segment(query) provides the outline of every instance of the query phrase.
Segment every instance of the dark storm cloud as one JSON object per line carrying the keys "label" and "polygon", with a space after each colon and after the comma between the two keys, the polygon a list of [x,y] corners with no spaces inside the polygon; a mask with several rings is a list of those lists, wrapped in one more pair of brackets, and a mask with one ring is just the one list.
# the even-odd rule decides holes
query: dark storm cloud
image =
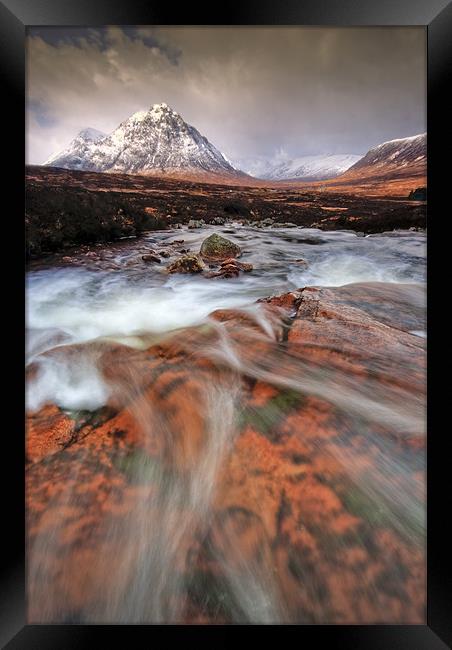
{"label": "dark storm cloud", "polygon": [[[38,37],[48,44],[58,48],[65,45],[73,45],[80,48],[84,48],[87,44],[97,46],[101,52],[105,52],[111,43],[112,32],[104,28],[96,28],[74,27],[65,28],[57,27],[36,27],[29,31],[34,38]],[[132,41],[140,41],[150,48],[159,48],[167,57],[170,62],[177,65],[181,52],[179,48],[162,44],[153,30],[147,29],[146,33],[142,33],[140,27],[132,26],[122,26],[117,28]]]}
{"label": "dark storm cloud", "polygon": [[425,31],[420,28],[159,28],[137,26],[88,29],[72,28],[38,28],[30,31],[28,41],[28,98],[27,149],[29,162],[41,162],[57,149],[63,148],[78,131],[88,126],[109,132],[132,113],[159,102],[166,102],[207,137],[232,160],[279,154],[294,156],[319,153],[363,153],[370,147],[382,141],[425,131],[426,76]]}

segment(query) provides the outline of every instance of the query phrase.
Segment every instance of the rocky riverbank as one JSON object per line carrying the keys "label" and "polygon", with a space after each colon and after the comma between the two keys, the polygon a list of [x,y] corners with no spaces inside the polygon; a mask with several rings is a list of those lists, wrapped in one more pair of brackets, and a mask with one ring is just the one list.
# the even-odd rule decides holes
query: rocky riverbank
{"label": "rocky riverbank", "polygon": [[26,212],[27,254],[29,258],[37,258],[77,246],[113,241],[125,237],[136,237],[147,231],[179,228],[184,225],[194,228],[210,225],[224,225],[233,219],[244,224],[266,227],[315,227],[325,231],[347,229],[359,232],[376,233],[394,229],[426,228],[426,202],[386,196],[370,198],[360,195],[305,190],[286,186],[239,186],[120,174],[99,174],[87,172],[29,167],[26,176]]}

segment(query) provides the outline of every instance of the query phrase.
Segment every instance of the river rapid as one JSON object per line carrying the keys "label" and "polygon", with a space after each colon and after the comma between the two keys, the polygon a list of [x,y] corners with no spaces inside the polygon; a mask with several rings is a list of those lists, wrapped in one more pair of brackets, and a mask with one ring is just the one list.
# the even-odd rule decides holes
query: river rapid
{"label": "river rapid", "polygon": [[[134,393],[132,372],[129,388],[119,387],[106,378],[91,349],[100,342],[118,344],[136,352],[170,339],[188,343],[191,333],[213,324],[208,315],[216,310],[238,309],[259,323],[260,333],[255,345],[272,341],[272,327],[257,300],[307,287],[329,287],[353,292],[353,306],[366,308],[366,288],[378,297],[377,314],[386,325],[407,333],[413,346],[426,346],[426,233],[399,231],[364,236],[350,231],[325,232],[308,228],[257,228],[233,223],[223,226],[153,232],[137,240],[127,240],[73,255],[70,262],[34,265],[27,274],[27,367],[32,368],[27,383],[26,406],[31,415],[51,402],[67,413],[96,411],[118,397],[118,390],[129,390],[128,401]],[[283,354],[256,361],[251,350],[238,343],[221,323],[216,323],[214,344],[190,346],[192,360],[204,356],[220,367],[225,379],[207,385],[197,406],[210,433],[198,462],[188,471],[169,480],[155,468],[148,482],[159,485],[158,509],[149,495],[139,499],[120,523],[104,524],[97,544],[100,557],[114,540],[123,552],[115,560],[117,578],[111,587],[104,585],[104,598],[87,597],[87,607],[78,607],[76,614],[49,578],[43,558],[58,552],[59,521],[47,525],[29,547],[29,597],[37,601],[43,588],[47,598],[35,608],[35,620],[58,622],[181,622],[188,618],[183,604],[191,592],[174,567],[194,530],[199,539],[211,535],[216,480],[233,447],[242,413],[239,377],[249,377],[273,387],[332,403],[376,448],[375,465],[364,473],[358,472],[354,455],[344,444],[339,459],[345,478],[358,486],[398,538],[423,554],[425,526],[423,471],[424,452],[396,455],[391,442],[380,443],[374,435],[379,426],[410,438],[425,437],[425,399],[414,390],[373,379],[358,380],[339,373],[326,356],[321,366]],[[274,560],[256,562],[245,552],[227,552],[227,546],[236,547],[235,528],[225,525],[214,533],[222,538],[216,558],[221,567],[222,583],[204,586],[206,603],[211,598],[232,603],[218,614],[229,622],[341,622],[320,598],[309,616],[292,611],[284,583],[268,569]],[[209,279],[197,275],[167,274],[167,260],[151,265],[140,258],[152,248],[158,250],[176,240],[184,240],[183,247],[196,254],[203,240],[214,231],[234,241],[242,248],[241,261],[253,264],[253,271],[231,279]],[[156,412],[156,405],[142,404],[135,414],[144,438],[151,433],[163,437],[170,435],[164,414]],[[385,621],[384,607],[374,584],[365,596],[375,595],[375,612],[357,614],[357,620]],[[316,598],[315,581],[309,562],[301,570],[301,590],[308,589],[311,600]],[[77,504],[77,494],[69,487],[62,498],[67,508]],[[133,471],[146,478],[149,466],[137,464]],[[81,472],[81,467],[72,466],[73,476]],[[65,354],[65,349],[77,350],[77,354]],[[250,333],[244,330],[242,344]],[[67,581],[73,580],[67,568]]]}

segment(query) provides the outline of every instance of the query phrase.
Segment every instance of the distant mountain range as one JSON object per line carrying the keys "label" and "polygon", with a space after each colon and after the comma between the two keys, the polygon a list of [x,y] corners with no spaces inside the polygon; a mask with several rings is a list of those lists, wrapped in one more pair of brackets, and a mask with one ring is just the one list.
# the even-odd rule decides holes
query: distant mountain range
{"label": "distant mountain range", "polygon": [[282,160],[277,155],[276,160],[271,160],[263,158],[251,159],[245,159],[237,162],[237,167],[246,173],[257,178],[271,180],[295,180],[306,181],[321,180],[333,178],[344,172],[360,159],[363,156],[355,154],[332,154],[330,155],[315,155],[298,157],[293,159],[286,157]]}
{"label": "distant mountain range", "polygon": [[234,165],[213,145],[192,126],[186,123],[180,115],[164,103],[153,105],[149,110],[135,113],[123,122],[109,135],[92,128],[82,130],[66,149],[53,155],[43,163],[47,166],[87,171],[133,173],[137,174],[200,175],[206,174],[224,177],[251,177],[274,181],[296,181],[313,182],[337,178],[342,179],[381,175],[403,170],[405,174],[412,168],[417,170],[426,167],[426,134],[385,142],[371,149],[363,156],[355,154],[342,154],[303,156],[292,159],[278,156],[274,161],[262,158],[241,160]]}

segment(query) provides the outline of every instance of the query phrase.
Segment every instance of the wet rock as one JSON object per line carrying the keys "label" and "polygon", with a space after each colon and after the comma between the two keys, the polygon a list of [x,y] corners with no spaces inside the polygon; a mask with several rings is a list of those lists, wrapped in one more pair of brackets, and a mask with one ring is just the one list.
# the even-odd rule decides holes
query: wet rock
{"label": "wet rock", "polygon": [[165,250],[162,250],[158,252],[161,257],[168,258],[170,257],[170,253],[169,252]]}
{"label": "wet rock", "polygon": [[36,413],[29,414],[27,420],[27,458],[29,462],[37,462],[47,456],[58,452],[66,445],[70,442],[76,428],[76,422],[54,405],[46,405]]}
{"label": "wet rock", "polygon": [[240,269],[240,270],[245,272],[249,272],[253,270],[253,265],[249,263],[239,262],[234,258],[226,258],[220,265],[221,269],[227,265],[234,265]]}
{"label": "wet rock", "polygon": [[217,216],[210,222],[214,225],[223,225],[227,222],[226,218]]}
{"label": "wet rock", "polygon": [[290,222],[284,222],[280,223],[273,223],[272,227],[275,228],[293,228],[297,227],[297,224]]}
{"label": "wet rock", "polygon": [[253,270],[252,264],[246,263],[242,263],[238,262],[235,258],[228,258],[221,263],[219,270],[206,274],[205,277],[212,278],[229,278],[238,277],[241,271],[248,272]]}
{"label": "wet rock", "polygon": [[[357,307],[365,294],[350,286],[345,290],[307,288],[259,301],[271,332],[265,336],[254,315],[240,310],[219,310],[211,315],[216,327],[189,328],[142,351],[106,342],[100,370],[112,385],[128,386],[131,376],[136,380],[130,400],[100,419],[74,419],[50,404],[32,415],[28,423],[26,481],[30,620],[61,622],[80,611],[107,612],[112,601],[127,598],[130,581],[142,579],[143,561],[157,551],[171,561],[163,565],[169,616],[178,622],[235,623],[242,611],[217,576],[238,577],[245,593],[277,594],[276,604],[284,603],[283,622],[345,624],[396,623],[423,624],[425,613],[425,531],[416,522],[425,502],[424,459],[423,405],[425,386],[425,343]],[[199,503],[208,510],[200,537],[198,502],[183,498],[188,488],[207,484],[193,480],[209,478],[210,498]],[[220,342],[219,329],[230,345],[230,357],[243,364],[232,369],[214,355]],[[378,407],[382,393],[394,398],[382,412]],[[226,451],[221,445],[219,433],[226,437]],[[112,571],[111,557],[122,571]],[[279,375],[286,380],[281,385],[274,381]],[[215,461],[215,472],[205,473]],[[143,511],[147,526],[143,535]]]}
{"label": "wet rock", "polygon": [[219,270],[219,271],[208,273],[204,276],[207,278],[221,278],[225,279],[238,277],[240,272],[236,266],[230,265],[229,266]]}
{"label": "wet rock", "polygon": [[239,246],[233,242],[215,233],[204,240],[201,246],[200,254],[203,259],[210,261],[218,261],[233,257],[237,257],[241,255],[241,250]]}
{"label": "wet rock", "polygon": [[300,266],[304,267],[308,267],[308,263],[304,259],[300,258],[300,259],[295,260],[295,263],[299,265]]}
{"label": "wet rock", "polygon": [[199,273],[203,271],[205,267],[198,255],[185,255],[181,257],[167,267],[167,271],[170,273]]}
{"label": "wet rock", "polygon": [[205,224],[204,220],[195,220],[191,219],[188,223],[188,228],[191,229],[195,229],[202,228]]}
{"label": "wet rock", "polygon": [[155,254],[147,254],[142,256],[142,260],[146,262],[162,263],[161,262],[161,260],[159,256]]}

